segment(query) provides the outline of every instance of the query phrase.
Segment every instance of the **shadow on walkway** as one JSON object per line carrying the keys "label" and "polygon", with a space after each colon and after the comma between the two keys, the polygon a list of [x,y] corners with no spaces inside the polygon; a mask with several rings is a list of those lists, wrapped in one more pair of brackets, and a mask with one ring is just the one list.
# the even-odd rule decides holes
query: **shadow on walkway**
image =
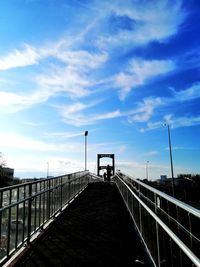
{"label": "shadow on walkway", "polygon": [[[52,266],[60,267],[63,266],[113,266],[150,266],[147,259],[145,252],[133,227],[132,222],[119,193],[115,185],[107,183],[100,182],[98,183],[90,184],[86,189],[56,220],[41,236],[38,240],[31,244],[30,248],[25,251],[14,266],[16,267],[21,266],[33,267]],[[137,260],[143,261],[143,264],[138,262]]]}

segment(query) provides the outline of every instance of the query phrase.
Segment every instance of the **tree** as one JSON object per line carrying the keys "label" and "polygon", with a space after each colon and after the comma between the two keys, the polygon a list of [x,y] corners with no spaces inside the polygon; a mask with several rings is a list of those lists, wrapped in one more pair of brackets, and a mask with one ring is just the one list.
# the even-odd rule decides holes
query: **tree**
{"label": "tree", "polygon": [[1,151],[0,153],[0,167],[2,167],[2,168],[6,166],[6,161]]}
{"label": "tree", "polygon": [[12,184],[12,179],[8,174],[6,171],[6,161],[1,151],[0,154],[0,187],[4,187],[8,186]]}

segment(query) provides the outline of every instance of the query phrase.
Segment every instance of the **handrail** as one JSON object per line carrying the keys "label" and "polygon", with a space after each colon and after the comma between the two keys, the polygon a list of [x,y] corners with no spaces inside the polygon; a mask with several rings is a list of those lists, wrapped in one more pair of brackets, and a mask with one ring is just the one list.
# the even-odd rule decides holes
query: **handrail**
{"label": "handrail", "polygon": [[[80,171],[76,172],[63,175],[61,175],[49,178],[43,178],[32,181],[34,180],[32,180],[28,182],[23,183],[23,186],[30,184],[34,184],[41,183],[45,181],[52,180],[64,177],[68,177],[73,176],[71,175],[77,176],[76,179],[78,178],[78,175],[88,174],[89,173],[86,169],[86,171]],[[0,188],[0,192],[3,191],[13,189],[15,189],[22,186],[22,184],[17,184],[15,185],[9,186]]]}
{"label": "handrail", "polygon": [[17,250],[26,242],[30,243],[32,236],[42,228],[60,212],[63,210],[66,205],[70,202],[87,187],[89,180],[89,171],[83,171],[65,175],[28,182],[0,189],[0,266],[6,262],[13,254]]}
{"label": "handrail", "polygon": [[[171,196],[152,187],[134,178],[129,175],[123,173],[123,175],[126,175],[126,177],[132,180],[138,184],[142,185],[143,187],[149,190],[150,190],[155,193],[161,197],[166,199],[166,200],[171,202],[176,205],[186,210],[199,218],[200,218],[200,210],[193,207]],[[120,175],[120,171],[119,173],[116,173],[116,175],[122,178]]]}
{"label": "handrail", "polygon": [[[184,262],[184,266],[196,266],[200,267],[200,259],[199,257],[200,245],[199,216],[199,211],[171,197],[169,197],[165,194],[137,180],[132,181],[138,185],[138,189],[134,183],[134,187],[129,177],[121,173],[121,175],[116,174],[113,180],[116,184],[131,215],[136,226],[143,241],[155,266],[183,266],[181,262]],[[181,216],[188,217],[188,226],[182,225]],[[166,211],[165,206],[170,207],[176,211],[174,215],[171,210]],[[157,197],[159,197],[159,204],[157,201]],[[169,251],[174,251],[174,255]]]}

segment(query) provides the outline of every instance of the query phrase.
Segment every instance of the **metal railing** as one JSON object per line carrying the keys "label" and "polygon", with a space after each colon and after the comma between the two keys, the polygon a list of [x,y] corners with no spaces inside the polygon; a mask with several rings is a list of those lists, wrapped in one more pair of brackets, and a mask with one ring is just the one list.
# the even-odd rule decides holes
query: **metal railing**
{"label": "metal railing", "polygon": [[16,250],[24,244],[29,243],[34,234],[44,227],[44,225],[59,213],[64,207],[68,203],[87,187],[89,180],[88,171],[84,171],[52,178],[44,179],[3,188],[0,189],[0,265],[6,262]]}
{"label": "metal railing", "polygon": [[126,175],[118,172],[113,179],[117,186],[129,211],[131,216],[143,242],[155,266],[166,267],[200,266],[200,210],[194,208],[168,195]]}

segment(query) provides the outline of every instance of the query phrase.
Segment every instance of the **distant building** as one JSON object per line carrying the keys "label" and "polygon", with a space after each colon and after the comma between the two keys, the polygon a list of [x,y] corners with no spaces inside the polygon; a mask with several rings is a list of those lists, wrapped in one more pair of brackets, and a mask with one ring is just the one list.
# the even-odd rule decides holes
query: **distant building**
{"label": "distant building", "polygon": [[167,175],[160,175],[160,180],[162,181],[166,181],[167,177]]}
{"label": "distant building", "polygon": [[0,166],[0,187],[4,187],[12,185],[13,181],[14,171],[14,169]]}
{"label": "distant building", "polygon": [[2,170],[3,170],[3,174],[7,177],[11,179],[13,179],[14,175],[14,169],[6,167],[3,167]]}

